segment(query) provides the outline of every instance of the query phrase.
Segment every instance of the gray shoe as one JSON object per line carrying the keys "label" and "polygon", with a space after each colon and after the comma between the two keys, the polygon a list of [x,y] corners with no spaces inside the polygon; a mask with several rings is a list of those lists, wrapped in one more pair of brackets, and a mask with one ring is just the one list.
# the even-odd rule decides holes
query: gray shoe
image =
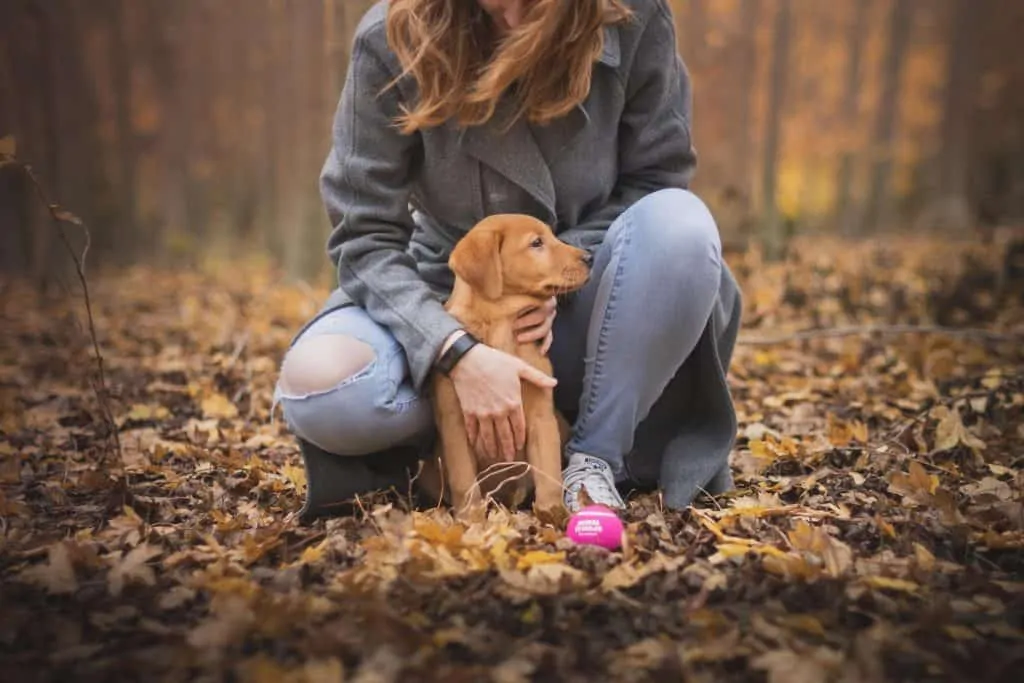
{"label": "gray shoe", "polygon": [[611,467],[602,459],[580,453],[572,453],[569,458],[568,464],[563,472],[563,481],[565,489],[563,496],[564,505],[571,514],[580,510],[579,493],[584,488],[590,499],[595,503],[613,509],[625,509],[625,503],[618,492]]}

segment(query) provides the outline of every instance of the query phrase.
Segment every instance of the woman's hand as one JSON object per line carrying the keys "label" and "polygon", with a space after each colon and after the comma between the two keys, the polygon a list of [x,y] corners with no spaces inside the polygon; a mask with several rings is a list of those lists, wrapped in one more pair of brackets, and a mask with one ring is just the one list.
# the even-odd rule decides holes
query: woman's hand
{"label": "woman's hand", "polygon": [[525,446],[526,430],[522,399],[521,380],[528,381],[544,389],[551,389],[557,384],[556,380],[515,357],[481,343],[469,350],[452,370],[450,376],[463,411],[469,441],[477,450],[492,460],[514,461],[516,453]]}
{"label": "woman's hand", "polygon": [[519,315],[512,330],[517,334],[516,339],[518,343],[526,343],[534,341],[543,340],[541,351],[546,355],[553,340],[552,329],[557,310],[557,302],[555,297],[551,297],[542,306],[525,310]]}

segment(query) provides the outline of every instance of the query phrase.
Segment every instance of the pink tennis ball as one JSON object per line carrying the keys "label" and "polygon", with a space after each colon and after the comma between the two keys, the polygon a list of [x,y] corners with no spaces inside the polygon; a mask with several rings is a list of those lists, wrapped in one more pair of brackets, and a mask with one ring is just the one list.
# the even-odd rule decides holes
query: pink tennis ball
{"label": "pink tennis ball", "polygon": [[567,537],[575,543],[582,544],[596,545],[609,550],[615,550],[622,545],[624,526],[622,521],[614,511],[602,505],[592,505],[583,508],[569,518],[567,529]]}

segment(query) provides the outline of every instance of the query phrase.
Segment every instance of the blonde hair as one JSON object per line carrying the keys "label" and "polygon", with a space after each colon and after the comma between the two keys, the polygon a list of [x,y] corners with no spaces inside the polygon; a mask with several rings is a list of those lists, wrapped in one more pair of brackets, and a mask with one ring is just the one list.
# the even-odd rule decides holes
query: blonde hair
{"label": "blonde hair", "polygon": [[491,119],[504,92],[513,90],[517,104],[510,125],[523,115],[532,123],[544,124],[567,113],[584,100],[589,92],[593,65],[604,49],[604,26],[627,20],[632,15],[622,0],[529,0],[521,23],[499,38],[490,18],[475,0],[390,0],[386,25],[387,40],[404,68],[399,78],[411,75],[418,87],[418,102],[404,104],[396,122],[404,134],[437,126],[452,118],[464,126],[481,125]]}

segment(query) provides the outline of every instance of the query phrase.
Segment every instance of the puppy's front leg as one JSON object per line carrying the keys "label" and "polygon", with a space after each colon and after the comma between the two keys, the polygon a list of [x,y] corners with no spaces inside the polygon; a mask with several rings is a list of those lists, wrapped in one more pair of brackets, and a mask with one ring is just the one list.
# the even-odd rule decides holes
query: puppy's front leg
{"label": "puppy's front leg", "polygon": [[535,512],[541,520],[559,527],[564,525],[567,515],[562,496],[562,471],[561,442],[558,422],[554,412],[550,395],[538,390],[530,393],[528,407],[531,417],[528,421],[527,442],[527,459],[532,468],[535,493]]}
{"label": "puppy's front leg", "polygon": [[447,482],[450,492],[450,500],[456,516],[462,518],[476,517],[483,506],[479,488],[476,484],[477,474],[476,457],[470,445],[461,408],[453,388],[450,384],[442,383],[438,388],[435,408],[438,412],[437,421],[441,445],[441,455]]}

